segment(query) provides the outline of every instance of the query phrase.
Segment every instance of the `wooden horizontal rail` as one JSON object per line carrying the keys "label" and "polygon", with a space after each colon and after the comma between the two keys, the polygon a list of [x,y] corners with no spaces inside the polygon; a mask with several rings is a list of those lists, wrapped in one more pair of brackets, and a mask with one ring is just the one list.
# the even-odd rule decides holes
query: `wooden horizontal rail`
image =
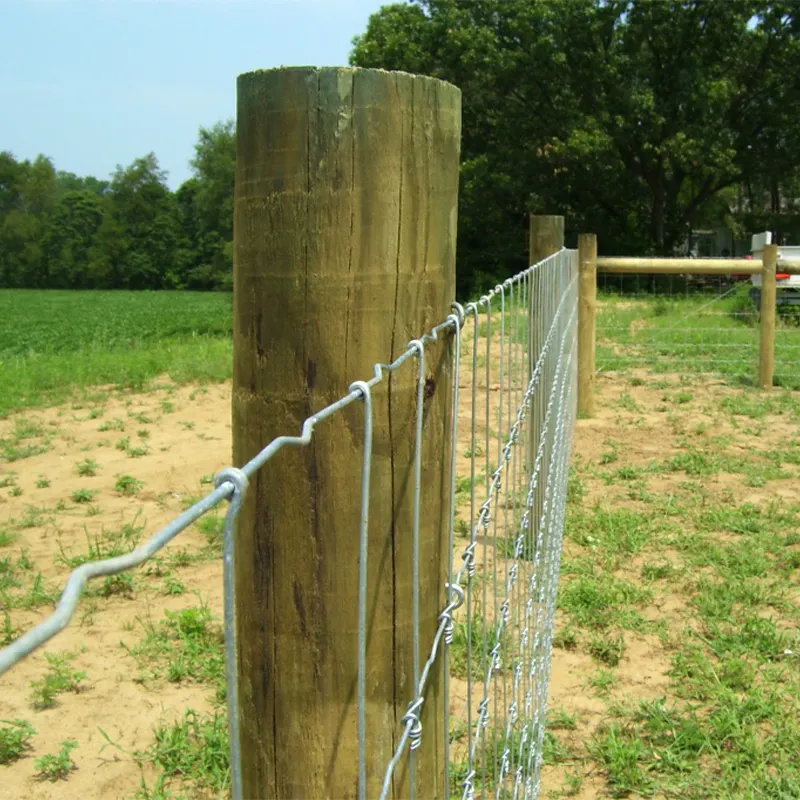
{"label": "wooden horizontal rail", "polygon": [[597,257],[597,270],[609,273],[643,273],[666,274],[699,274],[722,275],[738,274],[747,275],[760,274],[762,267],[761,261],[756,259],[708,258],[695,259],[685,258],[649,258],[627,257]]}

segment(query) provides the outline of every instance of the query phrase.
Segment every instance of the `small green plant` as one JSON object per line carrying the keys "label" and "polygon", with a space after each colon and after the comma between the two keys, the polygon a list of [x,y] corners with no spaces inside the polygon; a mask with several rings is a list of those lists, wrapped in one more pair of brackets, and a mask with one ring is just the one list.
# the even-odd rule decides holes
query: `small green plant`
{"label": "small green plant", "polygon": [[601,669],[594,675],[588,681],[590,687],[594,689],[598,694],[603,695],[608,694],[614,687],[617,683],[617,679],[614,674],[607,670]]}
{"label": "small green plant", "polygon": [[142,439],[146,439],[150,437],[150,431],[147,429],[141,429],[137,431],[137,435]]}
{"label": "small green plant", "polygon": [[48,663],[48,669],[41,681],[31,681],[31,700],[33,707],[40,710],[54,707],[56,696],[68,691],[78,693],[81,689],[81,684],[87,676],[86,672],[75,670],[70,663],[76,657],[76,653],[67,652],[62,654],[45,653],[45,658]]}
{"label": "small green plant", "polygon": [[160,405],[163,412],[166,413],[170,413],[174,412],[175,408],[174,404],[170,401],[165,399],[166,400],[162,400]]}
{"label": "small green plant", "polygon": [[120,431],[125,431],[125,424],[123,420],[116,418],[112,420],[108,420],[101,424],[98,429],[99,432],[105,432],[113,430]]}
{"label": "small green plant", "polygon": [[617,666],[621,659],[625,649],[625,644],[624,639],[621,635],[613,636],[598,634],[591,637],[588,644],[588,649],[590,654],[599,661],[609,666]]}
{"label": "small green plant", "polygon": [[86,504],[91,502],[93,498],[97,493],[96,491],[86,489],[74,490],[71,496],[73,502],[80,504]]}
{"label": "small green plant", "polygon": [[116,449],[126,453],[130,457],[134,458],[143,456],[150,452],[149,447],[135,447],[131,445],[130,437],[122,437],[115,445]]}
{"label": "small green plant", "polygon": [[145,425],[153,423],[153,419],[143,412],[134,415],[134,419],[141,424]]}
{"label": "small green plant", "polygon": [[20,486],[15,486],[10,490],[9,495],[12,497],[18,497],[22,495],[23,494],[23,490]]}
{"label": "small green plant", "polygon": [[6,488],[14,486],[16,482],[16,473],[7,473],[0,477],[0,488]]}
{"label": "small green plant", "polygon": [[1,627],[0,625],[0,645],[5,646],[13,642],[22,633],[22,629],[15,626],[12,622],[10,615],[7,611],[3,611],[3,622]]}
{"label": "small green plant", "polygon": [[641,408],[632,396],[627,392],[623,392],[618,397],[615,404],[620,409],[635,413],[641,412]]}
{"label": "small green plant", "polygon": [[201,477],[200,482],[201,485],[211,485],[214,483],[215,477],[214,473],[210,473]]}
{"label": "small green plant", "polygon": [[214,687],[218,701],[225,702],[225,679],[223,649],[224,637],[221,627],[214,622],[206,605],[184,609],[178,612],[164,611],[165,620],[155,625],[149,618],[142,623],[145,630],[145,637],[133,648],[126,648],[128,652],[139,664],[142,671],[138,680],[145,681],[155,678],[163,678],[172,683],[199,681],[211,683]]}
{"label": "small green plant", "polygon": [[553,637],[553,647],[571,651],[576,649],[578,645],[578,638],[574,629],[568,627],[563,630],[556,632]]}
{"label": "small green plant", "polygon": [[18,536],[17,534],[6,529],[0,529],[0,547],[7,547],[14,543],[17,540]]}
{"label": "small green plant", "polygon": [[81,477],[92,477],[97,474],[98,464],[93,458],[87,458],[75,464],[76,473]]}
{"label": "small green plant", "polygon": [[9,764],[20,759],[30,747],[29,741],[37,731],[27,722],[19,719],[13,721],[5,720],[0,720],[0,764]]}
{"label": "small green plant", "polygon": [[657,580],[662,580],[668,578],[673,572],[672,564],[666,563],[647,563],[643,564],[641,572],[643,579],[650,582]]}
{"label": "small green plant", "polygon": [[[230,772],[227,724],[225,715],[219,712],[202,715],[189,708],[181,721],[157,727],[154,732],[154,742],[147,750],[136,753],[135,757],[140,765],[150,764],[161,772],[158,783],[162,792],[165,783],[172,777],[179,779],[190,774],[198,785],[211,790],[215,796],[223,796],[230,786]],[[165,793],[157,797],[168,797]],[[157,796],[148,793],[147,797]]]}
{"label": "small green plant", "polygon": [[187,591],[185,586],[175,575],[169,574],[164,577],[164,593],[167,595],[178,595],[183,594]]}
{"label": "small green plant", "polygon": [[100,595],[106,598],[113,596],[123,596],[129,598],[133,597],[134,589],[134,578],[132,574],[128,572],[122,572],[115,575],[107,576],[104,581],[99,591]]}
{"label": "small green plant", "polygon": [[77,740],[64,740],[61,744],[61,748],[57,754],[47,754],[34,762],[37,776],[40,780],[56,781],[66,779],[71,771],[76,768],[71,756],[71,752],[79,746]]}
{"label": "small green plant", "polygon": [[35,484],[37,488],[48,488],[50,485],[50,480],[43,476],[38,478]]}
{"label": "small green plant", "polygon": [[87,508],[87,516],[95,516],[100,514],[103,512],[99,506],[91,504]]}
{"label": "small green plant", "polygon": [[45,520],[44,515],[44,510],[31,505],[27,505],[22,517],[19,522],[19,527],[25,529],[42,526]]}
{"label": "small green plant", "polygon": [[132,496],[138,493],[143,488],[144,484],[141,480],[137,479],[132,476],[124,474],[119,474],[115,476],[116,480],[114,488],[116,492],[124,496]]}

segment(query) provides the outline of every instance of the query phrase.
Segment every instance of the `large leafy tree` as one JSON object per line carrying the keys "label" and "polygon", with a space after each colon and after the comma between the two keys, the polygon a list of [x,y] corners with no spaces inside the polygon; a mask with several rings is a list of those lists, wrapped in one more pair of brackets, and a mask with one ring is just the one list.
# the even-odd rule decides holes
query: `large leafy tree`
{"label": "large leafy tree", "polygon": [[459,247],[459,283],[462,291],[474,287],[482,269],[496,273],[522,264],[526,211],[564,213],[572,227],[598,231],[604,251],[669,253],[682,242],[695,215],[704,215],[723,191],[757,173],[792,174],[800,163],[797,144],[800,67],[797,32],[800,7],[788,2],[692,0],[481,0],[417,0],[385,7],[371,17],[366,32],[354,40],[352,64],[420,72],[452,81],[463,89],[464,124]]}
{"label": "large leafy tree", "polygon": [[55,204],[55,172],[52,162],[41,155],[33,161],[17,162],[9,152],[0,154],[0,279],[6,286],[46,286],[43,268],[43,254],[41,241],[48,217]]}
{"label": "large leafy tree", "polygon": [[89,264],[97,239],[97,234],[104,220],[104,209],[102,200],[94,192],[85,190],[69,191],[58,200],[43,237],[44,260],[47,286],[53,288],[87,289],[91,287],[92,282],[89,270]]}
{"label": "large leafy tree", "polygon": [[128,168],[118,167],[113,176],[105,199],[107,211],[98,229],[88,268],[91,284],[98,286],[133,289],[154,288],[174,288],[181,285],[185,261],[176,201],[166,184],[166,176],[153,153],[135,160]]}
{"label": "large leafy tree", "polygon": [[210,128],[201,128],[191,164],[194,175],[179,188],[177,197],[184,233],[192,243],[192,262],[186,277],[189,288],[230,288],[232,284],[233,205],[236,156],[234,123],[230,120],[216,124]]}

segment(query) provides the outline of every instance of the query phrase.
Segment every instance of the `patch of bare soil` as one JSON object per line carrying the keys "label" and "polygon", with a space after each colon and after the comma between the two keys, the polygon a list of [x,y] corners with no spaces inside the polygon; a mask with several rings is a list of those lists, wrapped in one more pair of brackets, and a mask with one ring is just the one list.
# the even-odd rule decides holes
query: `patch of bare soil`
{"label": "patch of bare soil", "polygon": [[[0,551],[0,556],[16,559],[23,550],[57,597],[70,571],[61,557],[88,553],[89,542],[132,522],[146,538],[176,516],[191,497],[206,493],[211,487],[200,480],[230,463],[230,386],[190,387],[110,398],[100,407],[64,406],[21,415],[46,433],[21,440],[21,445],[37,442],[48,447],[44,453],[2,465],[1,474],[15,473],[14,489],[0,489],[0,528],[14,529],[26,516],[33,525],[19,530],[19,539]],[[164,619],[164,609],[176,610],[206,602],[217,619],[222,615],[221,561],[215,557],[177,569],[176,576],[188,591],[178,596],[165,595],[164,581],[141,568],[134,573],[135,588],[131,596],[84,596],[72,623],[48,643],[2,676],[0,720],[27,719],[37,731],[26,757],[0,769],[0,798],[103,798],[132,797],[140,783],[141,772],[130,756],[108,744],[100,729],[125,752],[149,747],[155,724],[181,717],[188,706],[202,712],[209,709],[209,688],[186,683],[139,683],[139,668],[122,646],[134,646],[143,636],[141,621]],[[31,682],[41,680],[47,669],[44,653],[76,652],[72,667],[87,674],[79,693],[58,694],[53,708],[37,711],[31,706]],[[58,752],[61,742],[70,738],[80,743],[71,756],[76,765],[66,781],[43,782],[34,776],[34,759]],[[9,616],[14,627],[27,627],[45,618],[53,609],[49,604],[34,611],[11,610]],[[167,549],[197,552],[206,542],[196,529],[185,530]],[[114,489],[120,475],[130,476],[143,484],[137,495],[125,496]],[[94,475],[79,476],[76,465],[88,458],[97,463]],[[0,422],[0,437],[12,436],[20,416]],[[74,502],[73,491],[93,491],[91,502]],[[128,452],[115,446],[126,437],[129,441]],[[128,453],[135,448],[146,451],[134,458]],[[96,589],[101,581],[95,580],[89,586]],[[32,516],[29,506],[41,512]]]}

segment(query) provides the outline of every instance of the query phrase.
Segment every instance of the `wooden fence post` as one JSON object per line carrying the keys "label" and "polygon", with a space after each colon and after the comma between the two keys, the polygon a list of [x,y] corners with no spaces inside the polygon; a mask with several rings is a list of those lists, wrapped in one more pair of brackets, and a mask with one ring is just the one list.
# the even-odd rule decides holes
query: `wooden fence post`
{"label": "wooden fence post", "polygon": [[[277,435],[299,435],[304,420],[347,393],[351,381],[371,379],[375,362],[387,363],[406,350],[408,342],[447,317],[455,288],[455,250],[460,131],[460,91],[439,80],[378,70],[294,68],[251,72],[238,77],[236,188],[235,192],[233,440],[235,464],[247,462]],[[357,652],[359,520],[364,403],[356,403],[317,424],[310,446],[283,449],[251,479],[236,528],[236,614],[244,798],[353,798],[357,796]],[[373,389],[373,452],[369,519],[367,697],[367,797],[376,797],[401,730],[399,722],[414,694],[411,625],[411,536],[416,363],[413,359]],[[425,660],[445,597],[449,459],[448,430],[451,412],[452,340],[425,348],[430,397],[426,391],[420,550],[420,647]],[[423,713],[423,739],[416,757],[417,797],[444,798],[442,662],[440,658],[429,682]],[[404,761],[396,772],[392,797],[408,796],[408,768]]]}
{"label": "wooden fence post", "polygon": [[596,272],[597,244],[596,234],[581,234],[578,240],[579,282],[578,329],[578,414],[584,417],[592,417],[594,413],[595,356],[596,336],[596,302],[597,280]]}
{"label": "wooden fence post", "polygon": [[[557,215],[538,215],[530,214],[529,219],[529,265],[536,264],[564,247],[564,217]],[[535,273],[530,283],[528,327],[528,343],[529,379],[533,372],[547,331],[543,330],[537,314],[537,295],[543,288]],[[531,433],[528,437],[528,464],[533,465],[538,441],[539,427],[542,421],[539,409],[532,409],[530,419]],[[540,519],[537,512],[533,519]]]}
{"label": "wooden fence post", "polygon": [[776,280],[777,246],[773,244],[766,244],[762,252],[762,260],[760,306],[760,340],[759,363],[759,382],[762,389],[771,389],[773,385],[775,346],[776,302]]}

